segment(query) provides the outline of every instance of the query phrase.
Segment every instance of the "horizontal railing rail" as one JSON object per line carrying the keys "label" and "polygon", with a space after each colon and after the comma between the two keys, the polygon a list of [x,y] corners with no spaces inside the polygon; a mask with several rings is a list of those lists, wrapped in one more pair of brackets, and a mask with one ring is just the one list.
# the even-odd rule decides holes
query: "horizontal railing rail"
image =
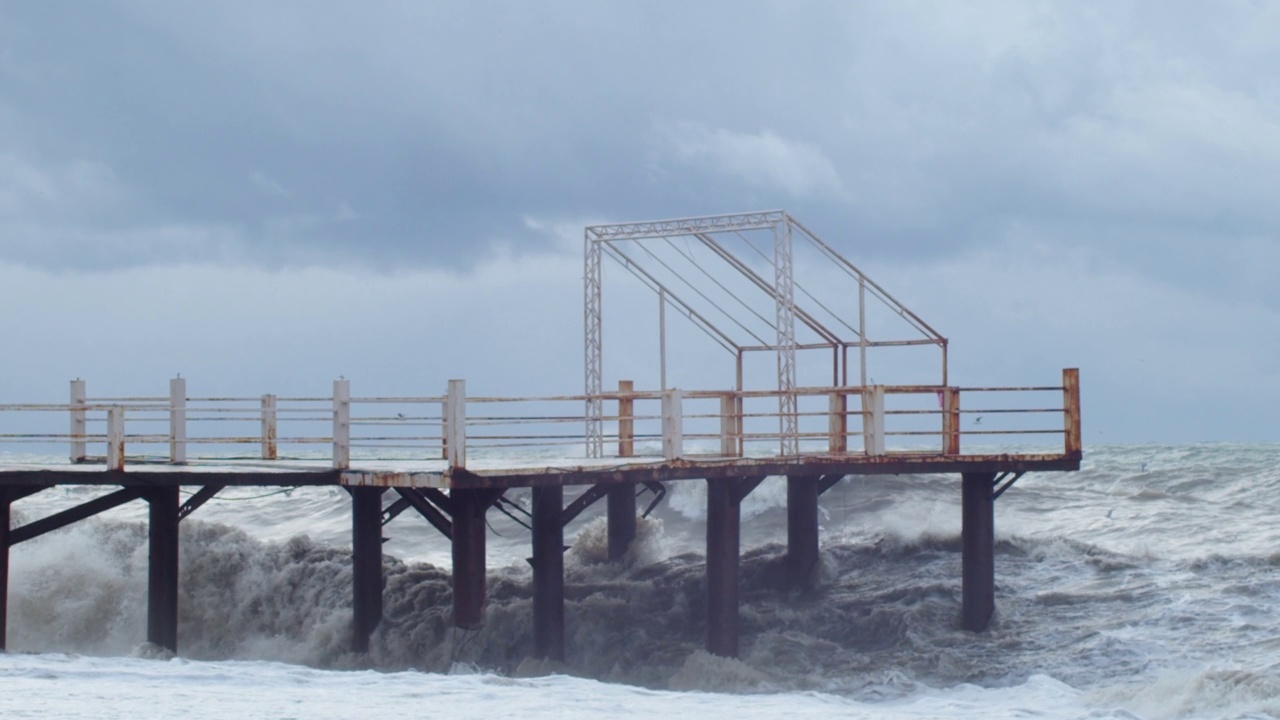
{"label": "horizontal railing rail", "polygon": [[[336,380],[330,397],[245,396],[188,396],[184,377],[171,380],[169,396],[88,397],[84,380],[72,381],[68,403],[0,403],[0,446],[68,443],[71,463],[100,462],[117,471],[137,462],[181,463],[224,460],[317,460],[316,446],[331,446],[332,468],[349,468],[354,459],[432,461],[443,467],[465,468],[471,456],[540,459],[586,458],[587,403],[595,399],[604,402],[606,461],[627,462],[629,458],[762,458],[782,456],[785,447],[796,448],[800,456],[876,456],[909,453],[960,457],[971,442],[1021,444],[1030,439],[1059,437],[1063,456],[1078,458],[1081,452],[1078,370],[1067,369],[1060,386],[956,387],[926,385],[803,387],[794,390],[795,403],[782,403],[779,390],[636,390],[630,381],[600,395],[512,396],[466,396],[464,381],[452,380],[445,395],[352,397],[348,379]],[[779,407],[794,408],[794,423],[785,421]]]}

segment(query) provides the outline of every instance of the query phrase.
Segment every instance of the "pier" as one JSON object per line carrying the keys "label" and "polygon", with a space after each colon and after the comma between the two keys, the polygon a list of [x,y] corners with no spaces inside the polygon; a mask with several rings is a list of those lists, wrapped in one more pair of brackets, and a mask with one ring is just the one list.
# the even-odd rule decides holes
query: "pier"
{"label": "pier", "polygon": [[[737,656],[741,503],[767,476],[787,478],[787,583],[813,586],[819,560],[820,495],[850,475],[927,473],[958,475],[957,505],[963,519],[959,625],[974,632],[985,630],[995,608],[994,520],[996,500],[1028,472],[1078,471],[1082,455],[1079,373],[1069,368],[1041,386],[956,386],[947,375],[948,340],[784,210],[586,227],[584,233],[583,392],[535,397],[473,394],[463,379],[447,380],[425,395],[364,396],[356,380],[339,378],[323,396],[201,396],[193,378],[170,378],[167,393],[93,397],[86,380],[71,380],[67,396],[39,404],[0,404],[0,530],[0,649],[5,640],[9,556],[21,543],[131,501],[149,506],[148,641],[179,653],[179,524],[228,486],[338,486],[350,493],[352,522],[352,650],[364,653],[382,618],[382,527],[403,515],[427,521],[452,548],[453,624],[467,630],[484,625],[486,516],[490,510],[528,512],[532,554],[534,655],[562,662],[573,651],[565,645],[564,527],[599,503],[608,517],[608,558],[620,561],[635,538],[641,492],[657,503],[673,481],[706,484],[706,649],[721,656]],[[605,363],[604,267],[610,262],[635,288],[656,298],[657,378],[639,382],[609,373]],[[23,498],[62,485],[98,485],[112,490],[86,503],[11,528],[11,506]],[[669,336],[667,316],[706,337],[715,354],[690,354]],[[720,381],[680,388],[669,378],[692,362]],[[918,381],[877,385],[870,369],[885,377],[905,369],[933,374]],[[65,461],[45,460],[51,446],[67,452]],[[527,508],[507,496],[528,488]],[[822,282],[806,282],[806,271],[822,272]],[[14,449],[36,449],[41,455],[18,455]]]}

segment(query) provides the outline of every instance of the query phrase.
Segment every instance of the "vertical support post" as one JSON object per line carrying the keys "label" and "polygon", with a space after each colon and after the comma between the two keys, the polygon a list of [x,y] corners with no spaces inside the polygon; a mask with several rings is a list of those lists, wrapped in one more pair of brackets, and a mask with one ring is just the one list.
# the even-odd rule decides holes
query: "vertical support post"
{"label": "vertical support post", "polygon": [[385,488],[371,487],[351,487],[350,491],[352,498],[352,557],[353,621],[352,652],[367,653],[369,649],[370,637],[382,619],[383,587],[382,562],[382,496]]}
{"label": "vertical support post", "polygon": [[674,388],[662,393],[663,452],[664,459],[673,460],[683,455],[682,406],[682,391]]}
{"label": "vertical support post", "polygon": [[738,397],[737,393],[729,392],[720,396],[720,454],[725,457],[736,457],[740,455]]}
{"label": "vertical support post", "polygon": [[108,437],[107,460],[107,469],[119,471],[124,470],[125,446],[125,425],[124,408],[120,406],[111,406],[108,411],[107,433]]}
{"label": "vertical support post", "polygon": [[1065,453],[1069,455],[1078,455],[1082,453],[1081,416],[1079,380],[1079,370],[1075,368],[1063,369],[1064,419],[1065,440],[1064,445]]}
{"label": "vertical support post", "polygon": [[862,402],[864,450],[867,455],[879,456],[885,453],[884,387],[878,384],[865,389],[861,396]]}
{"label": "vertical support post", "polygon": [[962,479],[962,625],[964,629],[975,632],[986,629],[994,609],[994,473],[963,473]]}
{"label": "vertical support post", "polygon": [[847,454],[848,444],[847,395],[843,392],[834,392],[829,397],[829,452],[833,454]]}
{"label": "vertical support post", "polygon": [[[624,557],[636,535],[636,484],[629,482],[614,484],[608,489],[607,500],[608,555],[610,561],[616,562]],[[630,457],[634,456],[634,398],[625,395],[634,391],[634,382],[627,380],[619,381],[618,390],[620,394],[618,402],[618,457]]]}
{"label": "vertical support post", "polygon": [[787,566],[791,573],[790,580],[795,587],[812,587],[815,583],[819,557],[819,529],[818,518],[819,478],[815,476],[787,476]]}
{"label": "vertical support post", "polygon": [[776,311],[780,438],[780,456],[794,456],[799,454],[798,402],[795,389],[796,379],[794,319],[795,315],[791,220],[785,216],[775,228],[774,258]]}
{"label": "vertical support post", "polygon": [[561,515],[563,508],[563,487],[557,485],[534,487],[532,491],[532,508],[534,653],[535,657],[563,662],[565,657],[564,563],[563,524]]}
{"label": "vertical support post", "polygon": [[738,446],[737,451],[738,456],[745,456],[745,437],[744,400],[741,394],[744,389],[744,352],[740,347],[736,354],[736,381],[735,388],[737,395],[736,405]]}
{"label": "vertical support post", "polygon": [[485,551],[486,537],[485,514],[487,510],[486,491],[455,488],[450,492],[453,529],[452,557],[453,567],[453,620],[456,627],[469,630],[481,628],[483,624],[483,610],[486,592],[486,576]]}
{"label": "vertical support post", "polygon": [[146,496],[149,503],[148,630],[147,641],[177,653],[179,558],[179,486],[173,485],[149,489]]}
{"label": "vertical support post", "polygon": [[85,381],[80,379],[70,380],[70,433],[71,437],[70,458],[71,463],[83,463],[87,456],[87,442],[85,438],[87,430],[87,423],[85,406],[87,402],[86,387]]}
{"label": "vertical support post", "polygon": [[607,492],[608,559],[612,562],[619,561],[625,556],[636,536],[637,516],[636,489],[635,483],[626,482],[613,485]]}
{"label": "vertical support post", "polygon": [[7,635],[7,609],[9,566],[10,542],[11,506],[12,502],[11,491],[8,487],[0,487],[0,653],[6,649]]}
{"label": "vertical support post", "polygon": [[185,464],[187,460],[187,438],[186,415],[187,392],[185,379],[178,377],[170,380],[170,462],[174,464]]}
{"label": "vertical support post", "polygon": [[943,452],[947,455],[958,455],[961,451],[960,393],[959,388],[947,387],[942,389],[943,397]]}
{"label": "vertical support post", "polygon": [[333,381],[333,468],[338,469],[349,469],[350,463],[350,381],[343,379]]}
{"label": "vertical support post", "polygon": [[445,425],[446,429],[446,458],[451,468],[466,468],[466,404],[465,381],[460,379],[451,379],[448,384]]}
{"label": "vertical support post", "polygon": [[586,404],[585,433],[587,457],[598,458],[603,456],[603,399],[600,395],[603,391],[602,326],[602,250],[600,240],[593,238],[589,228],[584,231],[584,364]]}
{"label": "vertical support post", "polygon": [[665,288],[660,286],[659,289],[659,326],[660,334],[659,339],[660,361],[660,388],[663,392],[667,389],[666,354],[666,330],[665,315],[666,301]]}
{"label": "vertical support post", "polygon": [[725,657],[737,657],[739,648],[739,588],[740,502],[739,492],[741,480],[737,478],[707,478],[706,576],[707,588],[707,627],[706,648],[709,653]]}
{"label": "vertical support post", "polygon": [[264,394],[261,399],[261,457],[265,460],[278,460],[278,433],[277,410],[277,396],[273,394]]}
{"label": "vertical support post", "polygon": [[618,384],[619,399],[618,404],[618,457],[630,457],[634,455],[634,398],[627,395],[634,391],[634,382],[629,380],[620,380]]}
{"label": "vertical support post", "polygon": [[858,277],[859,287],[859,328],[858,332],[859,340],[860,386],[865,389],[867,385],[868,376],[867,371],[867,350],[868,344],[866,334],[866,304],[865,300],[866,290],[866,281],[860,272]]}

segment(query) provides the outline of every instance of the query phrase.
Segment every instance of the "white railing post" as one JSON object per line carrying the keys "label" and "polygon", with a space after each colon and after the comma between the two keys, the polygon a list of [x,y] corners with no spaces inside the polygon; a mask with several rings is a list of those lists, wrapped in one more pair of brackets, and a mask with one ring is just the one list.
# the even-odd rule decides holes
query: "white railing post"
{"label": "white railing post", "polygon": [[187,399],[186,380],[179,376],[170,380],[170,462],[176,464],[184,464],[187,459],[186,406]]}
{"label": "white railing post", "polygon": [[465,379],[451,379],[448,384],[448,391],[445,407],[445,445],[447,464],[452,468],[466,468],[466,404]]}
{"label": "white railing post", "polygon": [[834,392],[829,397],[829,452],[833,454],[842,454],[847,453],[848,445],[848,430],[847,395],[842,392]]}
{"label": "white railing post", "polygon": [[87,444],[86,437],[87,427],[85,406],[87,397],[85,381],[80,379],[70,380],[70,433],[71,437],[70,458],[71,463],[83,463],[87,456]]}
{"label": "white railing post", "polygon": [[720,454],[726,457],[735,457],[739,456],[737,399],[735,393],[729,392],[720,396],[720,437],[721,443]]}
{"label": "white railing post", "polygon": [[874,385],[866,388],[862,396],[864,450],[867,455],[879,456],[885,454],[885,425],[884,402],[884,387],[880,385]]}
{"label": "white railing post", "polygon": [[961,450],[960,395],[959,388],[947,387],[942,389],[943,405],[943,452],[947,455],[959,455]]}
{"label": "white railing post", "polygon": [[345,378],[333,381],[333,466],[337,469],[348,469],[350,465],[350,383]]}
{"label": "white railing post", "polygon": [[682,390],[671,388],[662,393],[663,456],[667,460],[673,460],[682,456],[683,449],[682,414]]}
{"label": "white railing post", "polygon": [[261,457],[265,460],[274,460],[278,458],[277,443],[278,436],[277,415],[277,397],[273,394],[264,394],[261,399]]}
{"label": "white railing post", "polygon": [[125,425],[124,408],[120,406],[111,406],[108,411],[107,433],[108,437],[107,450],[107,470],[124,470],[125,446]]}

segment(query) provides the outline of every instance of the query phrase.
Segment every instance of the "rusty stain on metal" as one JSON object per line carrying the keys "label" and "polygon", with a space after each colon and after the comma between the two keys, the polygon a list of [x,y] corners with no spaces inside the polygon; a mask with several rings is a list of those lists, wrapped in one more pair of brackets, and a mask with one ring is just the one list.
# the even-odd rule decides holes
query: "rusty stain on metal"
{"label": "rusty stain on metal", "polygon": [[1081,426],[1081,415],[1079,381],[1079,370],[1075,368],[1063,369],[1063,383],[1065,426],[1065,452],[1069,455],[1079,455],[1082,451]]}

